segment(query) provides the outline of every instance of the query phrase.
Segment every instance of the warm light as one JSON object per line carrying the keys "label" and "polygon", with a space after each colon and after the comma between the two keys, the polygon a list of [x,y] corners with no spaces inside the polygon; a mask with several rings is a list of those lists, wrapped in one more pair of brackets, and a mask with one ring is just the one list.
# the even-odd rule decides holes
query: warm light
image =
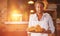
{"label": "warm light", "polygon": [[22,14],[15,14],[11,15],[16,17],[17,16],[22,16]]}
{"label": "warm light", "polygon": [[35,12],[33,11],[35,10],[30,10],[31,13]]}
{"label": "warm light", "polygon": [[28,1],[28,4],[34,4],[34,1]]}
{"label": "warm light", "polygon": [[17,22],[8,22],[6,21],[3,23],[8,24],[27,24],[29,23],[25,21]]}
{"label": "warm light", "polygon": [[9,11],[12,13],[10,13],[10,17],[12,21],[22,21],[22,14],[19,13],[19,10],[14,9],[14,10]]}
{"label": "warm light", "polygon": [[45,0],[43,1],[44,5],[44,11],[46,9],[48,4],[47,0]]}
{"label": "warm light", "polygon": [[12,14],[12,18],[11,16],[12,20],[17,21],[22,21],[22,14]]}

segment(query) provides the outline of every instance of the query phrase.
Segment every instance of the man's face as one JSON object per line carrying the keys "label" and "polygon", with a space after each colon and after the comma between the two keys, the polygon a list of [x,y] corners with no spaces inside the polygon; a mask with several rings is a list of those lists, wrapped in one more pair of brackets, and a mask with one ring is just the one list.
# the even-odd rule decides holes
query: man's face
{"label": "man's face", "polygon": [[35,6],[36,12],[41,13],[44,9],[43,5],[39,3],[38,2]]}

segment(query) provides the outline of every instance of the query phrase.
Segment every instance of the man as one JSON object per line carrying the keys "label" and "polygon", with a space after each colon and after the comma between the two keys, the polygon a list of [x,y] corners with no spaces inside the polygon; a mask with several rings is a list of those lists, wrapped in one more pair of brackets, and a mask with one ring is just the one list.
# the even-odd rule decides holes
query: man
{"label": "man", "polygon": [[44,13],[44,3],[39,1],[37,1],[36,3],[35,1],[35,5],[36,13],[35,14],[31,14],[29,19],[28,30],[29,31],[31,36],[48,36],[48,33],[52,33],[53,34],[55,30],[55,28],[53,24],[52,18],[51,17],[48,13]]}

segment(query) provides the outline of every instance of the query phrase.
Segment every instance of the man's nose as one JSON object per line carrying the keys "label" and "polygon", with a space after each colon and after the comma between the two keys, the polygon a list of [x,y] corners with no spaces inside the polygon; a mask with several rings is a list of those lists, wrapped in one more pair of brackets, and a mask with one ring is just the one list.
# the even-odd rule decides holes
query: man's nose
{"label": "man's nose", "polygon": [[42,8],[37,8],[40,10]]}

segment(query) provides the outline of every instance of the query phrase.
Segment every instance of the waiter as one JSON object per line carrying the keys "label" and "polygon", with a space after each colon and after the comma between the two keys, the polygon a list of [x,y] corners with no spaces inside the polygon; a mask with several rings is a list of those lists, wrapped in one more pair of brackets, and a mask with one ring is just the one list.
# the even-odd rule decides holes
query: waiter
{"label": "waiter", "polygon": [[29,20],[28,29],[28,33],[29,31],[30,36],[48,36],[48,33],[52,33],[52,35],[55,31],[55,26],[54,28],[52,17],[51,18],[50,14],[46,13],[44,13],[44,3],[39,1],[36,1],[35,4],[36,13],[30,15]]}

